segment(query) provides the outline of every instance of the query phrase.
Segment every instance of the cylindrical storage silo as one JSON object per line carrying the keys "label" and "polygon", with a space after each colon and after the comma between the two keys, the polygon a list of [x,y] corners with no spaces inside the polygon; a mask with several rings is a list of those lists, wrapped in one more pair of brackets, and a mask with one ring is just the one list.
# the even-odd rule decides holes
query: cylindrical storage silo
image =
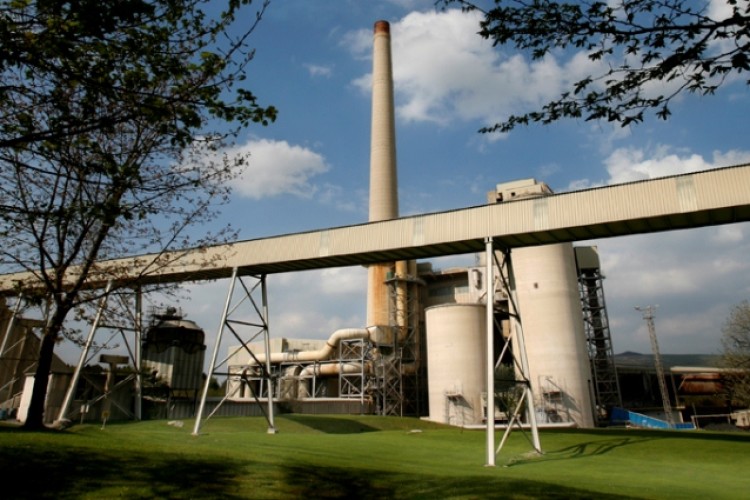
{"label": "cylindrical storage silo", "polygon": [[570,243],[565,243],[517,249],[512,251],[511,258],[515,281],[532,387],[537,403],[537,410],[546,414],[552,422],[571,421],[584,428],[594,426],[594,419],[590,388],[591,376],[575,263],[574,249]]}
{"label": "cylindrical storage silo", "polygon": [[149,382],[176,391],[198,391],[202,385],[204,358],[206,349],[204,331],[193,322],[177,316],[164,316],[155,324],[148,329],[142,343],[142,368]]}
{"label": "cylindrical storage silo", "polygon": [[486,358],[485,354],[486,336],[486,307],[481,304],[447,304],[427,308],[425,312],[427,343],[429,410],[429,419],[438,422],[461,426],[481,423],[483,418],[483,400],[482,395],[486,389]]}

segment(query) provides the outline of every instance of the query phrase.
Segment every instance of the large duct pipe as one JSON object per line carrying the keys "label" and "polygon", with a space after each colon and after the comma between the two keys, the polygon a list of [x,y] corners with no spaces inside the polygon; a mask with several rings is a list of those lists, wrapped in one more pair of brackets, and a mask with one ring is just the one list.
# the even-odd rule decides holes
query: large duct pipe
{"label": "large duct pipe", "polygon": [[[398,218],[397,176],[394,101],[389,23],[385,21],[377,21],[374,26],[372,88],[371,145],[370,172],[369,215],[369,222]],[[367,319],[367,325],[389,325],[388,308],[388,294],[385,282],[393,267],[393,263],[373,264],[368,267]]]}
{"label": "large duct pipe", "polygon": [[309,365],[300,372],[299,377],[302,378],[316,376],[330,376],[342,374],[372,373],[372,362],[369,361],[364,363],[356,362],[317,364]]}
{"label": "large duct pipe", "polygon": [[[382,327],[369,327],[367,328],[350,328],[338,330],[331,335],[323,348],[312,351],[288,352],[279,352],[270,354],[270,362],[275,364],[285,362],[307,362],[324,361],[330,359],[332,355],[338,347],[341,341],[346,340],[365,339],[375,342],[382,342],[384,338],[387,338],[391,336],[389,331]],[[258,363],[265,363],[266,357],[264,354],[257,354],[254,359],[250,359],[247,365],[254,365]]]}

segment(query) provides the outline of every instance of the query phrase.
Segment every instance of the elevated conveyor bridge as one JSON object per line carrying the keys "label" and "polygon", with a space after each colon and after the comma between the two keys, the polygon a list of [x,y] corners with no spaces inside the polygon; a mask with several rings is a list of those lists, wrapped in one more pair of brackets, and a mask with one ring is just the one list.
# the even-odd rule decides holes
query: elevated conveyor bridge
{"label": "elevated conveyor bridge", "polygon": [[[484,251],[486,238],[492,238],[496,246],[508,249],[564,242],[570,242],[750,221],[750,164],[719,169],[505,202],[355,225],[236,242],[229,244],[157,255],[145,255],[101,262],[89,280],[89,286],[104,288],[109,281],[131,281],[136,278],[140,284],[195,281],[251,275],[258,275],[436,257]],[[23,282],[28,286],[33,277],[29,272],[0,275],[0,294],[11,295],[16,293],[15,283]]]}

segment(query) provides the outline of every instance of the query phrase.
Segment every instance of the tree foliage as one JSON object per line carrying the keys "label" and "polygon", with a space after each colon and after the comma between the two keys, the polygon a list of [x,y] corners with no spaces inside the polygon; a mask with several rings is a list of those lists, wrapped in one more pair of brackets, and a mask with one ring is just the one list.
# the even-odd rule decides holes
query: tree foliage
{"label": "tree foliage", "polygon": [[494,6],[482,10],[476,2],[460,0],[440,0],[443,5],[458,3],[466,10],[482,12],[479,35],[499,46],[507,44],[529,53],[534,60],[568,49],[585,52],[590,60],[602,63],[603,73],[582,77],[557,99],[546,104],[539,110],[509,117],[504,121],[482,129],[483,132],[508,132],[518,125],[540,122],[546,124],[565,118],[604,119],[625,126],[642,121],[646,112],[651,111],[664,120],[670,116],[669,103],[682,92],[712,95],[722,84],[750,69],[750,3],[745,0],[620,0],[613,1],[494,0]]}
{"label": "tree foliage", "polygon": [[[495,397],[496,403],[507,419],[511,418],[524,395],[524,383],[516,374],[514,366],[510,365],[502,364],[494,371],[494,377]],[[519,409],[519,414],[523,413]]]}
{"label": "tree foliage", "polygon": [[723,364],[728,369],[724,382],[727,389],[729,398],[736,404],[744,408],[750,408],[750,301],[745,300],[733,307],[727,320],[722,330]]}
{"label": "tree foliage", "polygon": [[[97,296],[86,292],[89,277],[103,259],[150,252],[157,254],[219,242],[231,236],[230,227],[200,237],[191,237],[189,228],[213,220],[217,206],[229,195],[229,181],[238,175],[247,158],[221,156],[220,151],[245,127],[254,123],[266,125],[275,118],[276,109],[259,105],[254,94],[242,85],[254,53],[246,44],[268,3],[262,2],[249,22],[244,14],[252,0],[5,0],[0,3],[0,233],[0,269],[4,272],[27,271],[32,279],[17,286],[24,297],[46,302],[48,311],[27,426],[41,427],[45,391],[54,346],[59,340],[69,313]],[[151,268],[167,263],[154,259]],[[122,271],[109,266],[112,277]]]}

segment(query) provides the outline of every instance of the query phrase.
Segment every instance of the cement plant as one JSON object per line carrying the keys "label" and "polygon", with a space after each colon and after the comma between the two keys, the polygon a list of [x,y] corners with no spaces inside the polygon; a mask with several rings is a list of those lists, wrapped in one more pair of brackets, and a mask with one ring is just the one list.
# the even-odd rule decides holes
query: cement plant
{"label": "cement plant", "polygon": [[[364,225],[247,242],[255,251],[245,251],[240,241],[232,250],[235,259],[267,259],[257,264],[228,264],[223,268],[174,268],[174,280],[227,277],[231,285],[214,346],[206,344],[205,325],[197,325],[176,309],[146,311],[141,329],[128,337],[127,355],[102,354],[95,360],[86,344],[77,367],[55,360],[44,416],[48,423],[157,418],[196,419],[195,434],[207,419],[217,415],[266,415],[272,433],[274,412],[413,416],[464,428],[513,425],[591,428],[610,425],[635,425],[691,429],[701,424],[686,412],[685,397],[698,394],[710,399],[720,392],[719,370],[709,367],[670,367],[668,375],[646,368],[618,373],[605,299],[605,280],[597,247],[574,245],[579,240],[750,220],[750,170],[746,167],[557,196],[545,183],[532,179],[501,179],[474,208],[407,218],[399,216],[395,119],[389,24],[379,20],[374,27],[369,219]],[[271,273],[338,266],[367,266],[367,323],[339,330],[320,340],[274,337],[267,327],[266,276]],[[9,279],[0,284],[6,299],[0,318],[0,409],[2,417],[23,422],[28,408],[40,323],[17,314],[20,298],[12,296]],[[661,190],[655,207],[633,207],[620,190]],[[454,254],[473,255],[472,266],[438,269],[428,257]],[[259,320],[233,320],[233,301],[237,293]],[[668,379],[667,404],[654,388]],[[732,422],[747,425],[747,414],[733,414]],[[725,185],[735,194],[709,195]],[[88,339],[94,338],[104,326],[93,324]],[[704,184],[719,184],[719,188],[701,189]],[[635,386],[644,397],[632,394]]]}

